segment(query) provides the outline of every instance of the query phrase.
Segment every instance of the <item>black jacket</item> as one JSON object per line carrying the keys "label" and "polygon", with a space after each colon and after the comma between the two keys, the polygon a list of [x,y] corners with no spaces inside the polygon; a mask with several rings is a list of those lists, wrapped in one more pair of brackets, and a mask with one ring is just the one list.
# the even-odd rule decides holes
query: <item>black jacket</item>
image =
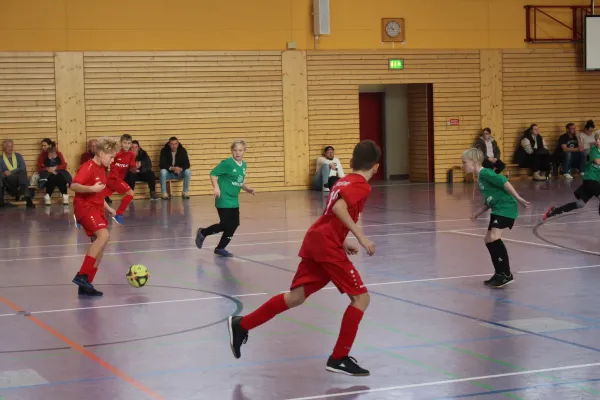
{"label": "black jacket", "polygon": [[137,156],[136,157],[136,162],[141,162],[140,173],[146,172],[150,170],[152,170],[152,162],[146,151],[141,148],[140,148]]}
{"label": "black jacket", "polygon": [[[190,168],[190,163],[187,151],[180,142],[176,152],[175,161],[175,166],[181,168],[185,170]],[[160,153],[160,159],[159,166],[161,170],[164,169],[168,170],[172,166],[172,159],[171,150],[168,141],[163,148]]]}
{"label": "black jacket", "polygon": [[[485,159],[488,159],[487,151],[487,147],[486,143],[482,135],[482,137],[478,138],[476,142],[475,147],[482,151]],[[501,152],[498,145],[497,144],[496,140],[492,138],[492,145],[494,156],[494,158],[499,159],[501,155]]]}
{"label": "black jacket", "polygon": [[549,151],[544,147],[543,139],[540,133],[534,137],[531,132],[531,129],[528,128],[523,134],[520,139],[516,150],[514,156],[514,163],[519,165],[520,168],[529,168],[531,164],[531,160],[530,155],[525,149],[521,143],[522,139],[527,139],[532,149],[537,143],[537,148],[534,152],[541,155],[550,155]]}

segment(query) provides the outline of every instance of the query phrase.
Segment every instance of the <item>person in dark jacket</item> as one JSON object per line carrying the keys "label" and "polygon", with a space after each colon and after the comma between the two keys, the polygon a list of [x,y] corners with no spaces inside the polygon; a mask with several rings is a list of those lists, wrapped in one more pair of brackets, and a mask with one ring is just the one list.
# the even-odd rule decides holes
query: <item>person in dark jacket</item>
{"label": "person in dark jacket", "polygon": [[136,182],[146,182],[149,188],[151,200],[158,200],[159,198],[156,194],[155,188],[156,184],[156,177],[152,169],[152,162],[146,151],[140,147],[139,141],[133,139],[131,150],[135,154],[136,166],[136,172],[128,171],[124,181],[130,186],[132,190],[135,189]]}
{"label": "person in dark jacket", "polygon": [[523,134],[520,141],[519,146],[515,152],[514,161],[521,168],[530,168],[533,172],[533,180],[542,181],[549,178],[550,166],[550,153],[542,136],[539,131],[538,124],[532,124]]}
{"label": "person in dark jacket", "polygon": [[482,166],[485,168],[493,169],[498,175],[505,168],[505,164],[500,160],[501,152],[497,143],[491,135],[491,128],[483,128],[481,137],[477,139],[475,147],[482,151],[484,155],[484,160]]}
{"label": "person in dark jacket", "polygon": [[168,199],[169,197],[166,190],[166,180],[184,180],[182,197],[185,199],[189,199],[189,185],[191,178],[190,162],[187,151],[179,142],[177,138],[172,136],[161,151],[159,164],[160,168],[160,177],[162,197],[164,199]]}

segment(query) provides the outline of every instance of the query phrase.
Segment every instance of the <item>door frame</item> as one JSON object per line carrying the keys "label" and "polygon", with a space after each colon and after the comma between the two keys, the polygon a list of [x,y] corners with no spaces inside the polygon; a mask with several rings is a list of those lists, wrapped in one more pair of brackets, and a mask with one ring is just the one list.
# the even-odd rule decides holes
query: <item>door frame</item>
{"label": "door frame", "polygon": [[427,91],[427,105],[428,127],[428,135],[427,139],[428,147],[428,179],[429,183],[433,183],[435,179],[434,168],[434,114],[433,91],[433,83],[426,83]]}
{"label": "door frame", "polygon": [[360,95],[365,94],[376,95],[381,98],[381,112],[380,116],[381,130],[382,138],[381,136],[382,144],[383,160],[380,159],[380,169],[382,170],[383,180],[386,181],[388,180],[387,173],[387,162],[386,135],[387,135],[385,122],[386,122],[386,91],[372,91],[360,92],[360,88],[358,89],[359,103],[359,141],[360,139]]}

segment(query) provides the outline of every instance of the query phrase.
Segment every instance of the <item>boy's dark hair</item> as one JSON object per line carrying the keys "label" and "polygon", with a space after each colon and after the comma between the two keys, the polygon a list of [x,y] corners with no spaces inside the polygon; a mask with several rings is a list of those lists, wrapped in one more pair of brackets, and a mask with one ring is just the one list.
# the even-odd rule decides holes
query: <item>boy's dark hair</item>
{"label": "boy's dark hair", "polygon": [[482,132],[483,133],[487,132],[488,133],[491,135],[491,129],[488,127],[487,127],[483,129]]}
{"label": "boy's dark hair", "polygon": [[121,142],[126,141],[132,141],[132,136],[128,134],[123,134],[120,139]]}
{"label": "boy's dark hair", "polygon": [[566,124],[566,130],[569,130],[570,126],[571,127],[576,125],[573,123],[570,123]]}
{"label": "boy's dark hair", "polygon": [[139,141],[138,140],[134,140],[133,139],[132,144],[136,144],[136,145],[140,146]]}
{"label": "boy's dark hair", "polygon": [[169,142],[172,141],[178,141],[178,138],[175,136],[173,136],[169,138]]}
{"label": "boy's dark hair", "polygon": [[363,140],[356,145],[353,151],[352,162],[352,168],[355,170],[363,170],[361,171],[369,170],[376,164],[377,164],[381,155],[381,149],[374,141],[370,140]]}

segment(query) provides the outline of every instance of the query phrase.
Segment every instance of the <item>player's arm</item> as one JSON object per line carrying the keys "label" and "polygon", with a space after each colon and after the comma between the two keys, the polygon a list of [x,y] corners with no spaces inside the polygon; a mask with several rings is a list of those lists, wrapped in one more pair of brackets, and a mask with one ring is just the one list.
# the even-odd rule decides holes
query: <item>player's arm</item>
{"label": "player's arm", "polygon": [[489,210],[489,206],[487,204],[483,204],[485,205],[483,206],[475,212],[474,212],[470,218],[474,221],[478,219],[483,213]]}
{"label": "player's arm", "polygon": [[70,187],[71,190],[77,193],[96,193],[104,189],[105,185],[100,182],[96,182],[96,184],[92,186],[89,186],[74,182],[73,182]]}
{"label": "player's arm", "polygon": [[349,213],[347,204],[343,198],[339,198],[332,207],[332,211],[352,233],[357,239],[361,245],[366,249],[368,254],[371,255],[375,252],[375,244],[368,239],[361,230],[352,219]]}
{"label": "player's arm", "polygon": [[104,208],[109,214],[113,216],[116,215],[116,211],[111,207],[110,206],[105,200],[104,203]]}
{"label": "player's arm", "polygon": [[521,197],[514,188],[511,183],[507,181],[507,182],[504,183],[504,187],[505,191],[512,195],[517,201],[520,204],[524,207],[529,207],[530,203]]}
{"label": "player's arm", "polygon": [[254,195],[256,191],[252,187],[245,183],[242,185],[242,189],[248,193]]}

